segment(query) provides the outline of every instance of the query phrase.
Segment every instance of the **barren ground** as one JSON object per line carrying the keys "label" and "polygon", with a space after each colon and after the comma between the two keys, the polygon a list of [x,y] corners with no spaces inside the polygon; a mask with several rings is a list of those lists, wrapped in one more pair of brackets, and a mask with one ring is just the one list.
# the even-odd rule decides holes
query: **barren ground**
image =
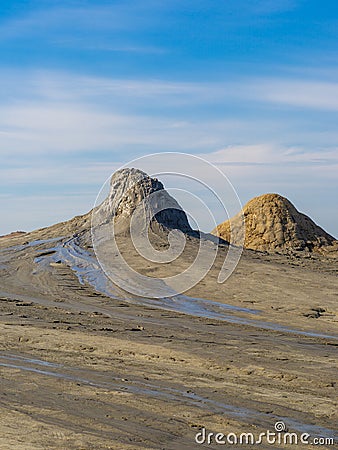
{"label": "barren ground", "polygon": [[[123,299],[113,299],[97,291],[90,284],[81,285],[71,268],[64,264],[51,264],[43,271],[34,258],[50,248],[49,242],[30,246],[24,243],[32,239],[45,238],[46,231],[28,236],[4,238],[0,241],[1,305],[1,341],[0,368],[2,392],[1,404],[0,449],[192,449],[204,447],[194,442],[195,435],[203,426],[210,432],[234,433],[272,431],[277,420],[283,420],[290,431],[307,432],[313,436],[333,436],[337,420],[337,363],[337,324],[338,268],[337,259],[320,257],[296,258],[245,251],[233,276],[221,286],[216,280],[224,256],[221,252],[209,274],[186,295],[215,301],[238,307],[259,310],[257,314],[229,309],[222,320],[218,320],[154,308]],[[153,276],[161,276],[166,267],[152,268]],[[205,448],[228,448],[214,443]],[[48,237],[58,236],[57,228]],[[265,443],[259,448],[275,448]],[[309,448],[299,443],[298,448]],[[292,448],[287,445],[278,448]]]}

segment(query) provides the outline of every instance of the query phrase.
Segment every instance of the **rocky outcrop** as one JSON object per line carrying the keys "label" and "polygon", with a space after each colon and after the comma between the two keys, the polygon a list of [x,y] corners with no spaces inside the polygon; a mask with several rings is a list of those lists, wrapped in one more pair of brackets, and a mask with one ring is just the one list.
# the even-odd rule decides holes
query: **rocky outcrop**
{"label": "rocky outcrop", "polygon": [[299,212],[289,200],[277,194],[266,194],[254,198],[247,203],[243,208],[242,213],[229,220],[222,223],[215,228],[212,233],[226,240],[230,240],[230,223],[232,228],[231,242],[239,245],[241,236],[243,233],[242,221],[244,216],[245,228],[245,232],[244,247],[255,250],[263,251],[276,252],[302,251],[304,250],[312,252],[334,244],[335,239],[318,226],[307,216]]}

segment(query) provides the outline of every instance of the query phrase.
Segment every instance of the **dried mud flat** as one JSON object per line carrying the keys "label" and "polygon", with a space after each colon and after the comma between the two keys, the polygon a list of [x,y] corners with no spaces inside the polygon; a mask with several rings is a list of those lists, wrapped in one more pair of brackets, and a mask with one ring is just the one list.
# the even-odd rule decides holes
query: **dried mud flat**
{"label": "dried mud flat", "polygon": [[[0,449],[170,449],[229,448],[225,445],[197,445],[194,436],[203,427],[212,432],[231,433],[250,432],[256,434],[272,429],[276,420],[283,420],[290,431],[307,432],[312,436],[333,437],[336,424],[337,326],[338,264],[335,258],[327,259],[321,256],[291,257],[246,251],[233,275],[222,286],[216,282],[224,257],[221,251],[208,275],[187,294],[190,298],[223,303],[225,307],[222,315],[212,318],[199,315],[198,308],[187,315],[177,310],[162,309],[160,304],[147,304],[126,298],[110,298],[87,283],[81,284],[75,272],[66,264],[51,261],[43,266],[36,259],[40,254],[47,262],[52,242],[37,239],[58,238],[60,229],[0,240],[1,347],[0,364],[2,395],[1,402]],[[274,448],[264,442],[259,448]],[[309,448],[299,443],[296,448]],[[292,448],[289,444],[278,448]]]}

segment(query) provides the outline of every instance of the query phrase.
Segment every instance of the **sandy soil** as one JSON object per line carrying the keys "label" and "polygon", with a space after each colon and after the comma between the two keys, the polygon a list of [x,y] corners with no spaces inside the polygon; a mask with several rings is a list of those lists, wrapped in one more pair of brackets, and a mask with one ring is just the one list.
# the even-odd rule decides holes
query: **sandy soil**
{"label": "sandy soil", "polygon": [[[59,227],[33,234],[0,240],[1,347],[0,364],[2,395],[1,404],[0,449],[170,449],[229,448],[225,445],[199,445],[194,441],[196,433],[204,427],[209,432],[231,433],[274,431],[274,422],[282,420],[291,432],[307,432],[312,436],[333,437],[337,419],[336,412],[338,263],[336,258],[326,259],[320,256],[290,257],[245,251],[235,273],[222,285],[216,282],[226,249],[221,250],[211,271],[188,295],[229,305],[225,313],[217,319],[151,307],[131,298],[113,299],[94,289],[89,283],[82,285],[69,265],[52,262],[43,266],[34,258],[50,250],[51,242],[27,244],[34,239],[43,239],[61,236]],[[162,266],[143,268],[160,277],[166,269]],[[290,445],[271,446],[264,442],[259,448],[295,448]],[[133,250],[125,243],[128,254]],[[255,314],[243,308],[258,310]],[[309,448],[300,443],[296,448]],[[334,448],[323,444],[320,448]],[[254,448],[248,445],[236,448]]]}

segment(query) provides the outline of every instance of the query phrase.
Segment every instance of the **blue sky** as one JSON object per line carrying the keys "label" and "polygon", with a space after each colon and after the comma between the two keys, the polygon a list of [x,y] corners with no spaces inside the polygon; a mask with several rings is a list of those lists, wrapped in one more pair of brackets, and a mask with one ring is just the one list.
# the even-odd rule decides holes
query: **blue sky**
{"label": "blue sky", "polygon": [[0,202],[3,213],[0,225],[0,234],[19,229],[29,230],[67,219],[90,209],[102,184],[112,171],[131,159],[154,152],[185,152],[202,156],[220,167],[230,179],[244,204],[252,197],[267,192],[277,192],[285,196],[333,235],[338,236],[338,125],[338,2],[330,0],[323,3],[316,0],[206,0],[78,1],[27,0],[23,1],[2,0],[0,8],[0,172]]}

